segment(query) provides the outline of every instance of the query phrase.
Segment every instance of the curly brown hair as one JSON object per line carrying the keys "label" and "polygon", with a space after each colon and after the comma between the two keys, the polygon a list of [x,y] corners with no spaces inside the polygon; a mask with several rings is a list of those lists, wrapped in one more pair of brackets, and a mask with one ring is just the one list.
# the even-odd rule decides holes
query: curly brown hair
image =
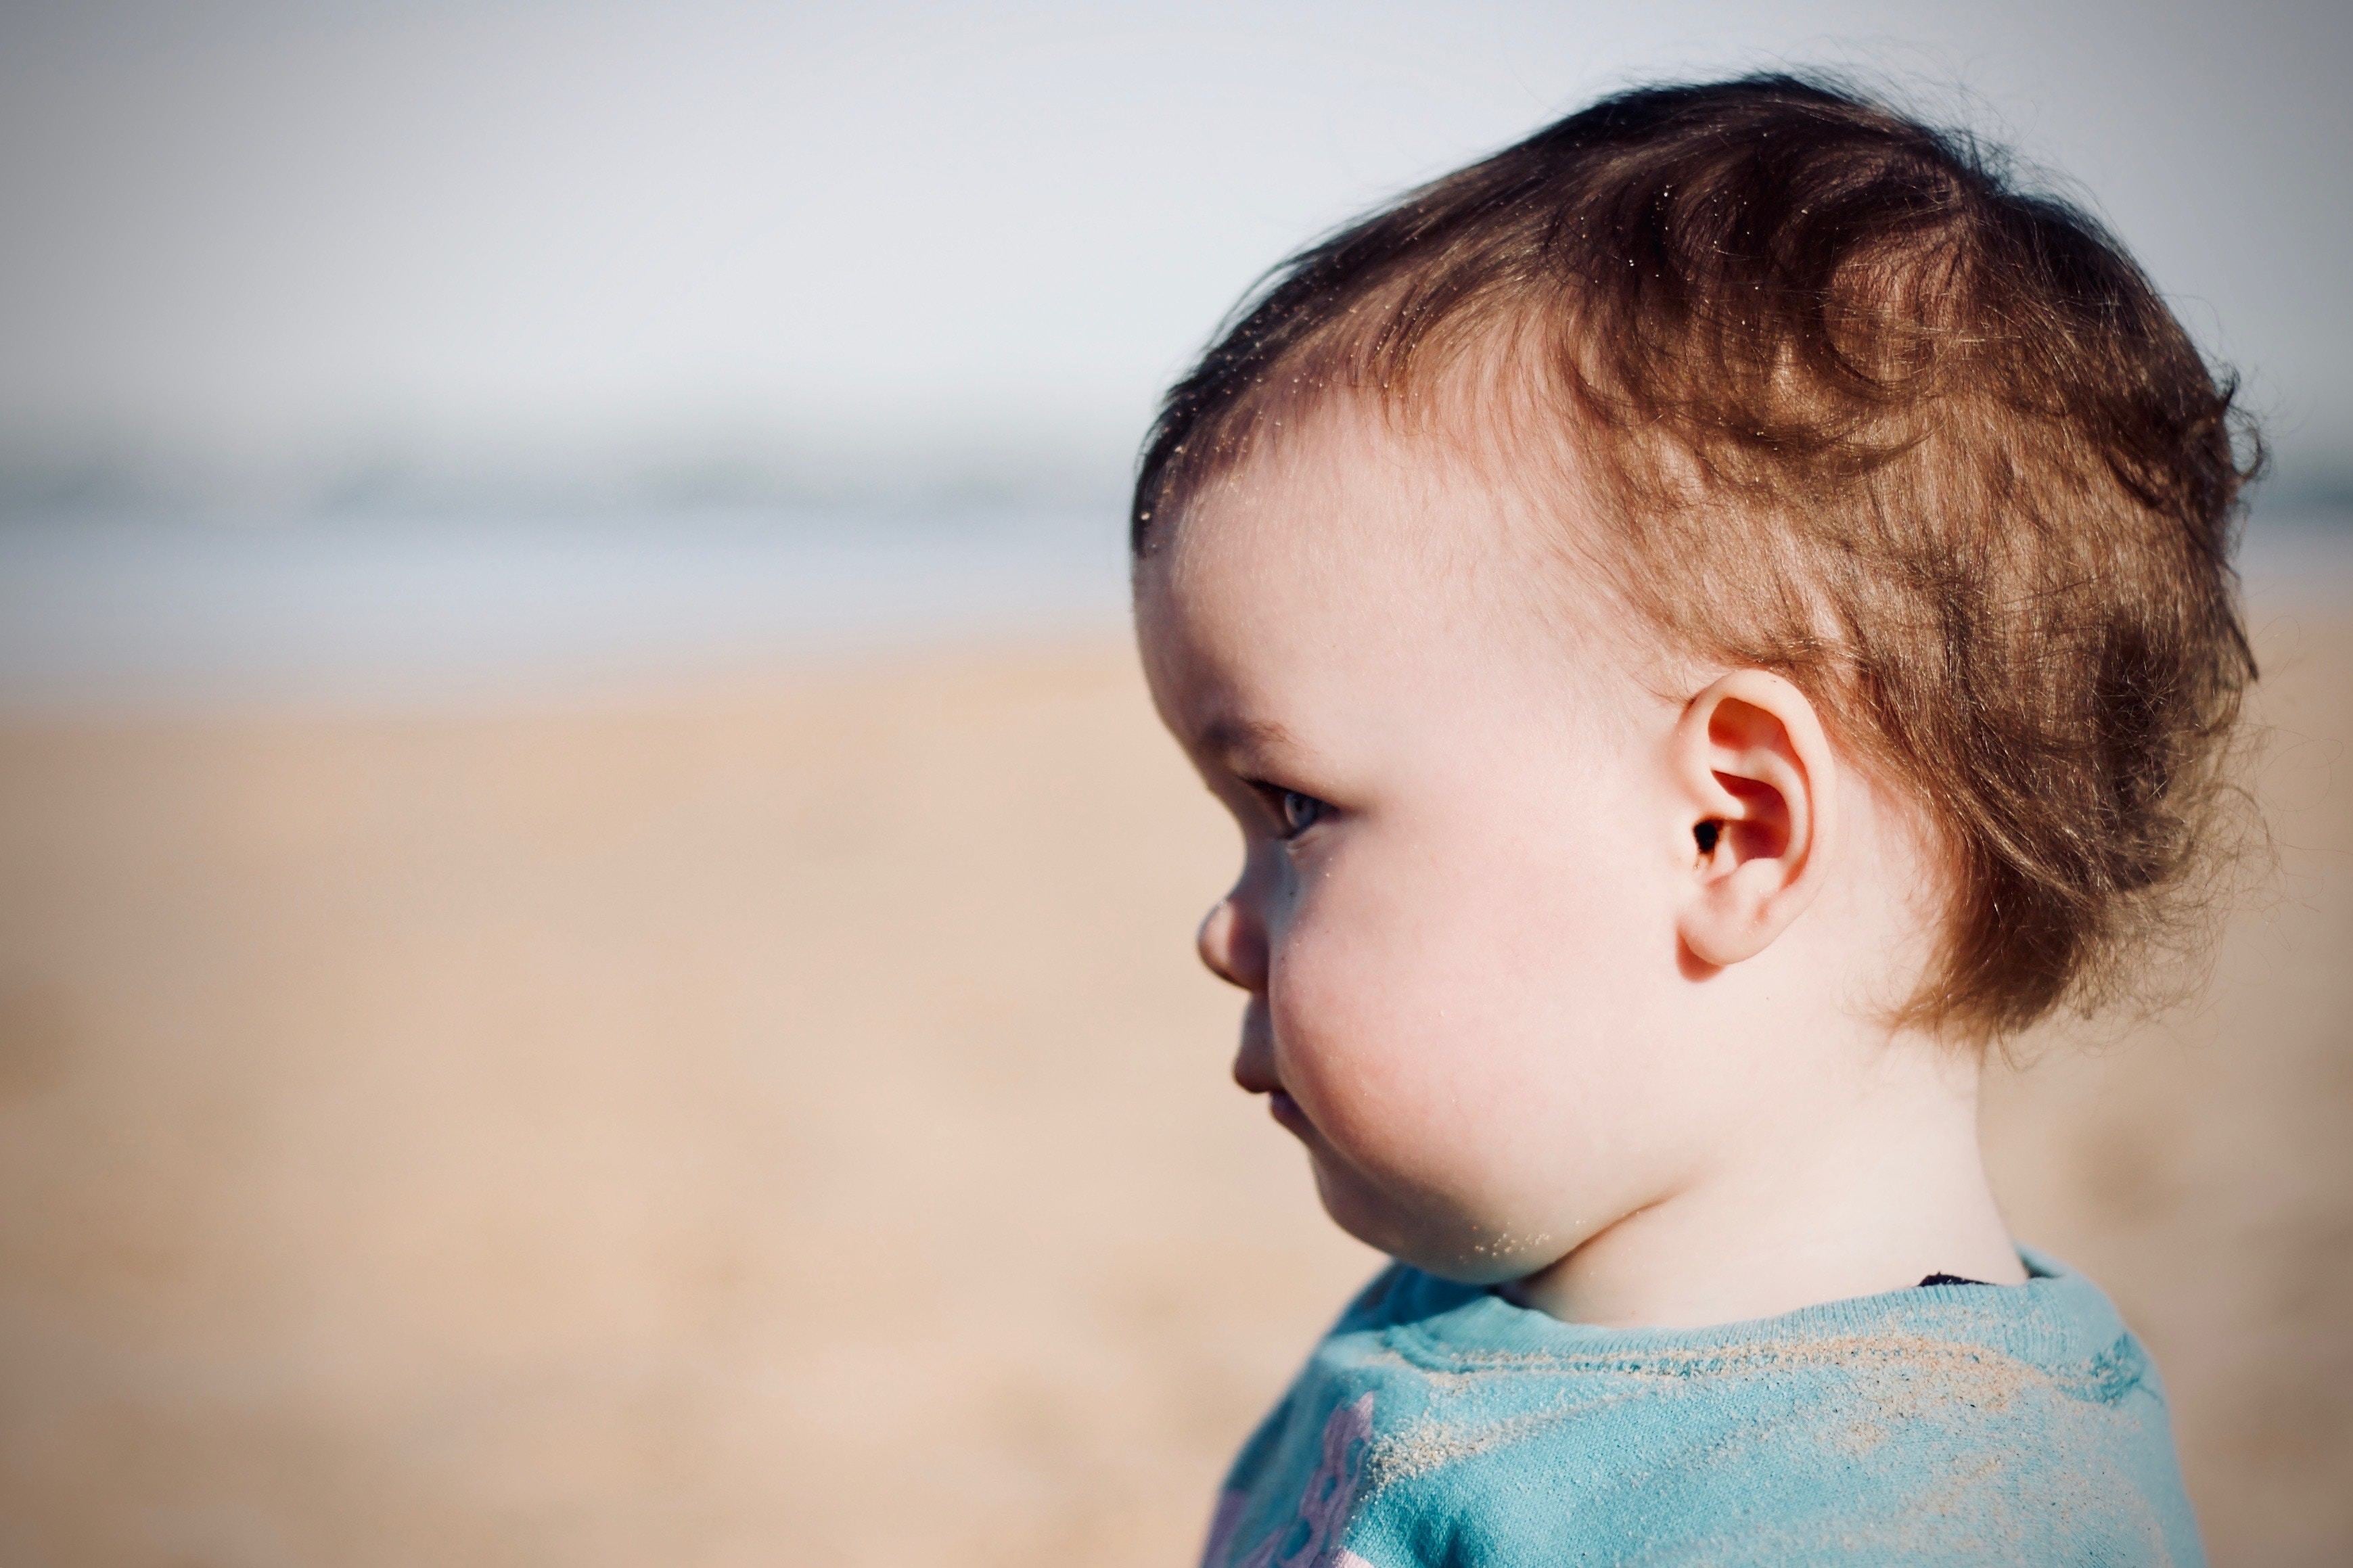
{"label": "curly brown hair", "polygon": [[[1980,1043],[2008,1037],[2063,1005],[2088,1011],[2116,997],[2153,936],[2189,930],[2243,690],[2255,676],[2230,558],[2260,445],[2219,374],[2120,245],[2074,205],[2023,188],[2004,160],[1966,134],[1932,129],[1842,86],[1779,75],[1620,93],[1371,214],[1279,267],[1169,394],[1144,452],[1132,510],[1132,547],[1143,557],[1199,486],[1230,468],[1298,405],[1346,388],[1408,404],[1482,353],[1514,373],[1480,383],[1521,390],[1491,428],[1556,431],[1609,523],[1599,545],[1615,587],[1685,653],[1779,672],[1805,689],[1845,746],[1917,802],[1950,857],[1954,894],[1937,957],[1899,1021]],[[1694,563],[1707,563],[1708,592],[1688,592]]]}

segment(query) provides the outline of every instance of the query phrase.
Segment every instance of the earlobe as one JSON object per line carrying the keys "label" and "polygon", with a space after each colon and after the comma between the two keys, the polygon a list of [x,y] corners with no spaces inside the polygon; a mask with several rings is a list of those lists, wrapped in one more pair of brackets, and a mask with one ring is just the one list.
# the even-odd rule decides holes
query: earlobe
{"label": "earlobe", "polygon": [[1763,670],[1743,669],[1723,676],[1690,700],[1669,741],[1683,844],[1695,847],[1681,898],[1678,933],[1694,957],[1714,969],[1738,963],[1767,948],[1811,901],[1822,878],[1826,847],[1835,830],[1836,765],[1811,701],[1791,682]]}

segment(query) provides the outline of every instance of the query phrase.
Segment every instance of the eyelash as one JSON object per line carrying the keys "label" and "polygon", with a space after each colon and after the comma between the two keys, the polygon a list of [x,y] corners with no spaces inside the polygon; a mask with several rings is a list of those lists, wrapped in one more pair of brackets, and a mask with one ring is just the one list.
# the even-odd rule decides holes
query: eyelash
{"label": "eyelash", "polygon": [[1277,838],[1285,841],[1296,838],[1323,819],[1331,809],[1328,804],[1302,791],[1275,785],[1261,785],[1270,802],[1278,824]]}

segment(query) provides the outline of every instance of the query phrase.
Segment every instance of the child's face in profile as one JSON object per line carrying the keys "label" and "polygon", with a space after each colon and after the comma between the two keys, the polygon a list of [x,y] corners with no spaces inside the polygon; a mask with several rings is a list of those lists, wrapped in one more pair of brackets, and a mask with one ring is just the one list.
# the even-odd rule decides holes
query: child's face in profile
{"label": "child's face in profile", "polygon": [[1244,868],[1199,934],[1203,962],[1249,994],[1234,1073],[1310,1151],[1324,1204],[1343,1227],[1382,1250],[1455,1279],[1489,1282],[1527,1274],[1692,1179],[1763,1094],[1764,1065],[1708,1047],[1690,1012],[1697,985],[1675,923],[1694,865],[1693,815],[1667,756],[1679,707],[1630,673],[1651,640],[1603,595],[1581,591],[1567,559],[1543,553],[1512,498],[1437,439],[1400,437],[1372,412],[1338,403],[1198,495],[1137,574],[1137,616],[1145,665],[1160,714],[1243,831]]}

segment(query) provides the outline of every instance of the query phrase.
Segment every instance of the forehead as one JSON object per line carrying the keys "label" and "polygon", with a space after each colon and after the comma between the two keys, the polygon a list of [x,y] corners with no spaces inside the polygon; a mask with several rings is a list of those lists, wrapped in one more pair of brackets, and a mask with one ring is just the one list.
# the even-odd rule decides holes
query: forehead
{"label": "forehead", "polygon": [[1370,399],[1335,398],[1288,424],[1252,456],[1197,490],[1136,570],[1137,620],[1148,672],[1163,707],[1249,708],[1278,677],[1293,697],[1338,699],[1340,691],[1302,691],[1320,682],[1356,692],[1493,681],[1502,670],[1531,661],[1558,667],[1608,614],[1573,543],[1581,521],[1573,489],[1552,482],[1507,482],[1445,430],[1406,428]]}

